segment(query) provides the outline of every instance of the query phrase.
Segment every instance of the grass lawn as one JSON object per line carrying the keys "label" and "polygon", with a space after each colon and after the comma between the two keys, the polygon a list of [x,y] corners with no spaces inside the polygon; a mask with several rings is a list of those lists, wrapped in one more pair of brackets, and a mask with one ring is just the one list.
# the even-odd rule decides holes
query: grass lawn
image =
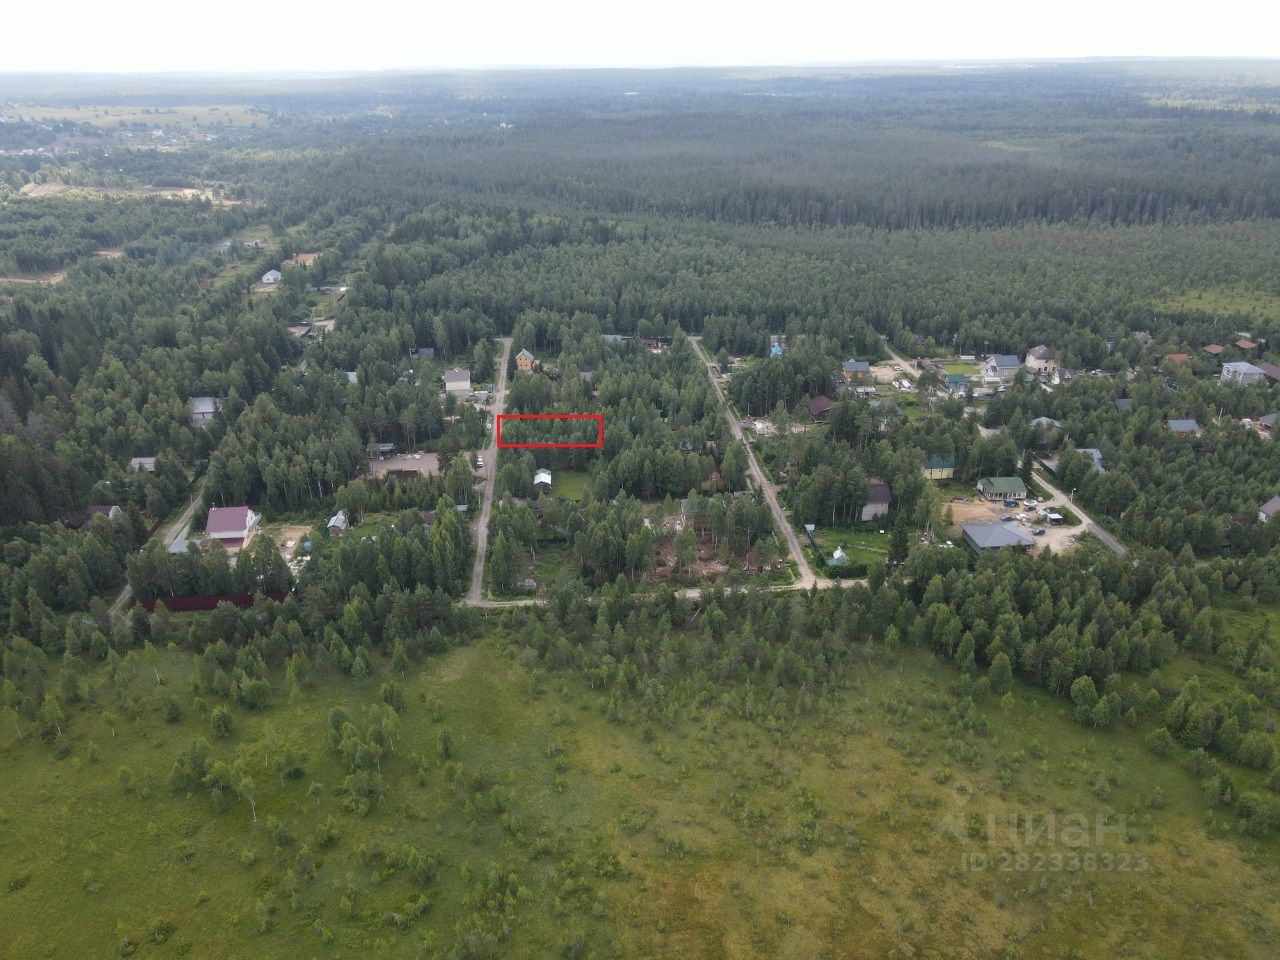
{"label": "grass lawn", "polygon": [[590,474],[586,471],[577,471],[563,470],[553,472],[552,495],[568,500],[581,500]]}
{"label": "grass lawn", "polygon": [[976,364],[965,362],[950,362],[942,365],[944,370],[949,374],[961,374],[967,376],[976,376],[979,372],[979,368]]}
{"label": "grass lawn", "polygon": [[954,497],[965,497],[973,500],[978,496],[975,485],[972,481],[948,480],[927,481],[933,484],[941,501],[944,505]]}
{"label": "grass lawn", "polygon": [[[830,559],[837,547],[843,548],[852,566],[867,565],[887,559],[889,528],[886,524],[884,536],[878,533],[879,527],[873,523],[854,527],[817,527],[814,532],[814,538],[821,548],[821,555],[816,557],[807,537],[801,531],[801,540],[812,562],[823,572],[827,572],[826,562]],[[885,521],[889,518],[878,518]]]}

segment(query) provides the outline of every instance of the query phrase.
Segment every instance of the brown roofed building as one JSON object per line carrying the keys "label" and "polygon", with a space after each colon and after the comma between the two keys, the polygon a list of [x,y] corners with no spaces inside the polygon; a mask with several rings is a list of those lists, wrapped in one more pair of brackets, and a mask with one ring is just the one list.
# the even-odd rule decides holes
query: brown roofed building
{"label": "brown roofed building", "polygon": [[1246,351],[1251,351],[1257,349],[1257,344],[1253,341],[1246,338],[1241,338],[1235,342],[1235,346],[1241,350]]}
{"label": "brown roofed building", "polygon": [[815,422],[821,422],[825,421],[827,416],[834,405],[832,401],[825,395],[821,395],[810,399],[809,404],[810,413]]}
{"label": "brown roofed building", "polygon": [[1223,353],[1225,348],[1221,345],[1214,343],[1206,345],[1202,348],[1203,352],[1207,353],[1213,356],[1219,356]]}
{"label": "brown roofed building", "polygon": [[1184,364],[1189,360],[1189,354],[1185,353],[1170,353],[1165,356],[1165,360],[1171,363],[1179,365]]}

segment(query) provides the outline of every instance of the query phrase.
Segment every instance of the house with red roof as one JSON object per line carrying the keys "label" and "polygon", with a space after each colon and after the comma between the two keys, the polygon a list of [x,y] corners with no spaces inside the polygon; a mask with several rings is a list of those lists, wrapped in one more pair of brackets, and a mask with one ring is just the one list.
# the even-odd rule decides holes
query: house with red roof
{"label": "house with red roof", "polygon": [[232,507],[214,507],[210,509],[206,523],[206,534],[209,539],[216,540],[229,549],[239,548],[248,544],[258,527],[261,517],[245,505]]}

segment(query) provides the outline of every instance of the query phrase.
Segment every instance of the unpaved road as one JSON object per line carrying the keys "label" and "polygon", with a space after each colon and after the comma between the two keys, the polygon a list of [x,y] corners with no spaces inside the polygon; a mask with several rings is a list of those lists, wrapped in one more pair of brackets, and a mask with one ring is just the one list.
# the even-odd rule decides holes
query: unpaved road
{"label": "unpaved road", "polygon": [[494,427],[489,444],[484,453],[485,467],[478,472],[483,486],[482,503],[475,531],[474,542],[476,546],[470,587],[466,599],[467,606],[490,606],[494,604],[483,597],[483,578],[487,547],[489,520],[493,501],[498,453],[497,440],[497,417],[504,412],[508,364],[512,338],[499,338],[503,348],[495,390]]}
{"label": "unpaved road", "polygon": [[758,488],[763,494],[772,514],[776,528],[783,536],[797,571],[797,581],[791,585],[790,589],[809,589],[818,582],[804,554],[795,530],[786,517],[777,499],[773,486],[760,467],[751,446],[746,442],[740,422],[734,415],[717,377],[714,361],[707,355],[698,336],[690,339],[703,362],[732,435],[744,447],[750,472]]}
{"label": "unpaved road", "polygon": [[[167,550],[179,539],[185,536],[194,515],[201,502],[203,489],[203,480],[197,486],[192,499],[179,517],[171,523],[157,531],[156,535],[162,539],[163,546]],[[113,616],[121,614],[124,610],[132,597],[131,587],[126,583],[108,610]]]}

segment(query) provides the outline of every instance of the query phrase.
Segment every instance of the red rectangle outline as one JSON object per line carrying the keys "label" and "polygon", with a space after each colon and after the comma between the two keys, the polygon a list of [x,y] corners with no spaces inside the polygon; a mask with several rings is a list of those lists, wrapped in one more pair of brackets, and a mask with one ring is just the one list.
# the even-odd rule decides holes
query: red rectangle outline
{"label": "red rectangle outline", "polygon": [[[601,448],[603,444],[603,414],[498,414],[496,418],[496,445],[502,449],[563,448],[583,448],[594,449]],[[597,423],[597,438],[595,443],[529,443],[509,442],[504,444],[501,438],[501,423],[504,418],[517,419],[595,419]]]}

